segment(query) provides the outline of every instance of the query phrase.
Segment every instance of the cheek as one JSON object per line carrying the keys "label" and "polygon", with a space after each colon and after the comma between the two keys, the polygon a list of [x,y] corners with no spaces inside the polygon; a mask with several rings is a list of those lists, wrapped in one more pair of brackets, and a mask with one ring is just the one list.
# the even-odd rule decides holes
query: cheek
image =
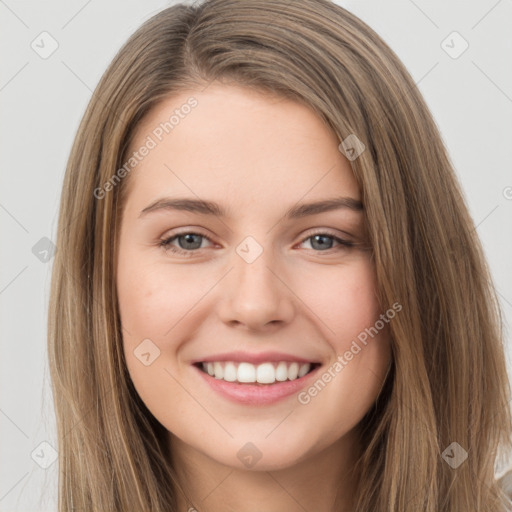
{"label": "cheek", "polygon": [[362,265],[361,268],[355,270],[345,277],[343,283],[339,283],[339,291],[333,299],[328,310],[334,327],[336,348],[346,350],[347,343],[356,338],[366,329],[374,325],[380,314],[380,309],[376,293],[375,279],[373,269],[368,265]]}
{"label": "cheek", "polygon": [[365,255],[356,259],[349,264],[335,268],[327,266],[314,269],[310,271],[297,273],[297,278],[295,286],[298,294],[311,309],[316,317],[315,324],[321,328],[324,336],[331,346],[338,352],[345,351],[353,339],[366,329],[375,324],[381,312],[376,292],[377,288],[375,272],[369,258]]}
{"label": "cheek", "polygon": [[117,275],[117,288],[120,316],[123,329],[123,346],[127,368],[137,392],[150,411],[164,424],[176,428],[176,411],[187,411],[191,406],[190,396],[180,383],[186,379],[187,366],[180,364],[181,346],[186,345],[189,339],[194,338],[195,331],[202,323],[205,312],[202,301],[215,283],[210,271],[206,267],[203,272],[187,270],[186,265],[169,266],[156,263],[142,254],[126,246],[119,261]]}
{"label": "cheek", "polygon": [[[388,322],[382,320],[381,316],[387,312],[381,310],[376,293],[376,278],[374,269],[369,260],[360,259],[356,264],[325,274],[316,272],[315,287],[310,289],[308,300],[315,304],[314,310],[319,312],[320,321],[316,325],[321,325],[324,336],[330,347],[331,359],[324,369],[318,376],[318,380],[299,397],[299,402],[308,410],[324,416],[327,422],[337,425],[336,433],[340,433],[352,427],[366,412],[377,396],[383,383],[391,359],[391,349]],[[333,408],[332,404],[343,404],[343,411]],[[393,309],[390,319],[396,314]]]}
{"label": "cheek", "polygon": [[[345,281],[345,293],[341,293],[337,301],[337,313],[333,310],[333,323],[336,334],[331,339],[337,355],[342,356],[341,360],[348,379],[368,391],[370,400],[379,387],[388,367],[390,355],[389,330],[388,324],[389,320],[381,309],[376,292],[376,278],[374,268],[366,262]],[[387,321],[382,320],[383,313]]]}
{"label": "cheek", "polygon": [[161,267],[138,259],[135,254],[131,260],[126,250],[124,261],[119,264],[117,276],[117,287],[121,320],[123,328],[123,348],[128,371],[139,396],[155,417],[168,428],[179,429],[179,423],[175,426],[176,418],[185,414],[190,407],[190,397],[178,383],[182,379],[175,358],[179,345],[181,337],[185,335],[184,331],[191,307],[198,300],[197,293],[186,281],[182,272],[173,272],[171,280],[168,275],[164,279]]}
{"label": "cheek", "polygon": [[182,272],[179,268],[171,273],[166,269],[137,257],[128,255],[119,265],[117,286],[121,321],[126,333],[133,332],[149,338],[162,339],[174,328],[200,298],[202,289],[201,282],[191,282],[190,273]]}

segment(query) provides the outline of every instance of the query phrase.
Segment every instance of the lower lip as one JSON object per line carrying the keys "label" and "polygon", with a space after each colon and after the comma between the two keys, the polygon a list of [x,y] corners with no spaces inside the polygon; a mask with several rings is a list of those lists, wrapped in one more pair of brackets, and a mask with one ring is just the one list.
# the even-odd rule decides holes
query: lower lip
{"label": "lower lip", "polygon": [[255,384],[232,382],[225,381],[221,379],[217,379],[204,372],[196,366],[193,366],[195,369],[210,387],[224,397],[241,404],[252,405],[265,405],[272,404],[297,393],[308,384],[312,377],[316,374],[320,367],[319,366],[303,377],[291,381],[277,382],[273,384]]}

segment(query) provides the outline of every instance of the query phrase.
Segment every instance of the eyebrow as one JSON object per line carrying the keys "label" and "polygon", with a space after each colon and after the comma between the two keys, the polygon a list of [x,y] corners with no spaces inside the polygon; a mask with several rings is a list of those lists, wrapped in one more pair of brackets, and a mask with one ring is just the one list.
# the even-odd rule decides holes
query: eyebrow
{"label": "eyebrow", "polygon": [[[215,215],[223,218],[227,217],[226,211],[218,204],[214,202],[206,200],[186,198],[162,198],[149,205],[141,211],[139,218],[143,217],[152,212],[170,210],[187,211],[207,215]],[[349,197],[339,197],[291,207],[285,214],[283,218],[290,219],[295,219],[343,208],[358,212],[363,211],[363,206],[360,200]]]}

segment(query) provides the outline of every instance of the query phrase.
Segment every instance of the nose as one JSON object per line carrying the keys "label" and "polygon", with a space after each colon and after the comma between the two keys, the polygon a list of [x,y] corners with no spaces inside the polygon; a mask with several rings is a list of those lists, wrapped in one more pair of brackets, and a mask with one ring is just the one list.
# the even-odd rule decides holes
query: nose
{"label": "nose", "polygon": [[222,298],[218,309],[220,318],[223,322],[232,326],[240,326],[250,330],[269,331],[290,322],[296,312],[293,300],[294,295],[279,272],[275,261],[272,261],[270,250],[264,250],[258,258],[250,263],[234,251],[233,258],[233,268],[222,282],[224,287],[221,294]]}

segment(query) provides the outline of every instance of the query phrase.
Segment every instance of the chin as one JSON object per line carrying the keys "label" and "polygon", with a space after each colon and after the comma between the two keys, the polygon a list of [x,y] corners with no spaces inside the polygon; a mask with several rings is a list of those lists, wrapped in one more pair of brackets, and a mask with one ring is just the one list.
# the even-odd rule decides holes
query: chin
{"label": "chin", "polygon": [[290,468],[299,463],[313,451],[314,447],[309,445],[311,438],[305,439],[304,433],[293,436],[287,431],[286,442],[277,437],[273,439],[249,435],[244,438],[238,437],[234,439],[230,439],[218,444],[221,449],[212,450],[211,442],[207,444],[205,454],[219,463],[239,470],[258,471],[272,471]]}

